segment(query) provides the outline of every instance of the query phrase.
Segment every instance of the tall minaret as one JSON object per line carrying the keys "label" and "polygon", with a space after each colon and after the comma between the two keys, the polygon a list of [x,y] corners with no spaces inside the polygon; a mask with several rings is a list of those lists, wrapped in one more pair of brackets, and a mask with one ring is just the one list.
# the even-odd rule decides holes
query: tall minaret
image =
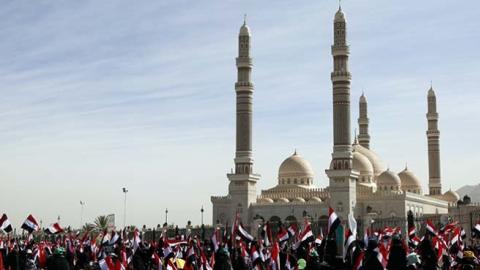
{"label": "tall minaret", "polygon": [[368,149],[370,148],[370,144],[369,125],[369,121],[367,109],[367,101],[365,96],[363,92],[362,94],[359,101],[359,116],[358,120],[359,130],[358,140],[360,145]]}
{"label": "tall minaret", "polygon": [[248,210],[251,204],[255,202],[257,196],[256,191],[256,183],[261,176],[253,173],[252,138],[253,90],[254,92],[254,86],[251,80],[251,75],[253,63],[250,53],[250,42],[251,37],[250,30],[245,21],[241,27],[238,40],[239,44],[238,56],[236,59],[236,64],[238,72],[237,81],[235,84],[236,98],[236,137],[235,172],[227,175],[230,181],[229,188],[229,194],[231,198],[232,214],[237,213],[245,224],[249,223],[251,218]]}
{"label": "tall minaret", "polygon": [[331,76],[333,87],[333,147],[332,160],[329,168],[326,172],[330,180],[330,204],[339,214],[345,218],[351,213],[356,205],[356,181],[358,178],[358,172],[352,171],[352,157],[350,111],[350,85],[351,75],[348,69],[348,65],[349,47],[347,43],[346,20],[340,6],[334,17],[334,44],[332,45],[333,69]]}
{"label": "tall minaret", "polygon": [[429,174],[429,195],[441,195],[441,176],[440,157],[440,153],[439,142],[440,132],[438,129],[438,117],[436,102],[436,96],[434,91],[432,87],[429,88],[427,97],[428,103],[428,111],[426,115],[428,123],[428,128],[426,133],[428,142],[428,152]]}

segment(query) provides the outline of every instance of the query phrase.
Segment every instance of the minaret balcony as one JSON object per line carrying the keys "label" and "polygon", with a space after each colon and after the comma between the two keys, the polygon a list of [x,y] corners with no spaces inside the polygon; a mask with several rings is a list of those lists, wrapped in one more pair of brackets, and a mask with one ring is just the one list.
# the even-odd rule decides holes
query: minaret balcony
{"label": "minaret balcony", "polygon": [[367,118],[362,117],[358,118],[358,124],[361,125],[368,125],[369,123],[369,119]]}
{"label": "minaret balcony", "polygon": [[254,86],[255,85],[251,82],[247,81],[239,81],[241,82],[236,82],[235,85],[236,90],[251,90]]}
{"label": "minaret balcony", "polygon": [[245,67],[250,68],[254,65],[253,64],[252,58],[248,57],[237,57],[236,60],[236,66],[239,68]]}
{"label": "minaret balcony", "polygon": [[345,55],[349,55],[350,51],[349,50],[349,46],[347,45],[332,45],[331,49],[333,57],[334,56]]}
{"label": "minaret balcony", "polygon": [[331,78],[332,82],[343,81],[347,81],[351,80],[351,76],[350,72],[343,70],[339,70],[341,71],[333,71],[331,74]]}

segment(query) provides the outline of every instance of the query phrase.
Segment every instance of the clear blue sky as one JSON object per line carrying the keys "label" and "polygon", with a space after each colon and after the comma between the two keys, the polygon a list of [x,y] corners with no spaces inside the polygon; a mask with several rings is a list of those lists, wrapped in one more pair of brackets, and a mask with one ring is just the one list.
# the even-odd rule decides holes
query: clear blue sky
{"label": "clear blue sky", "polygon": [[[189,218],[197,225],[200,221],[200,207],[204,205],[206,222],[211,220],[210,195],[224,195],[227,191],[227,173],[233,165],[234,147],[234,84],[236,77],[235,61],[238,31],[245,12],[253,35],[254,77],[255,84],[254,143],[255,171],[263,175],[257,190],[273,186],[276,182],[278,165],[296,149],[314,166],[316,185],[323,187],[328,183],[324,170],[329,164],[332,140],[331,83],[329,78],[332,65],[330,52],[333,16],[338,7],[337,1],[254,1],[92,1],[2,1],[0,16],[0,212],[6,212],[17,227],[30,212],[46,224],[61,216],[62,223],[78,225],[80,221],[80,200],[86,201],[85,220],[90,221],[99,214],[117,213],[117,223],[122,224],[123,201],[122,186],[128,187],[128,223],[155,225],[164,221],[164,208],[169,207],[169,220],[184,226]],[[427,185],[426,94],[432,80],[437,94],[440,117],[442,172],[444,190],[478,182],[480,114],[480,43],[480,1],[421,1],[345,0],[342,7],[347,16],[351,53],[350,64],[352,75],[352,121],[357,119],[357,102],[363,88],[368,100],[371,125],[372,147],[392,170],[401,171],[406,163]]]}

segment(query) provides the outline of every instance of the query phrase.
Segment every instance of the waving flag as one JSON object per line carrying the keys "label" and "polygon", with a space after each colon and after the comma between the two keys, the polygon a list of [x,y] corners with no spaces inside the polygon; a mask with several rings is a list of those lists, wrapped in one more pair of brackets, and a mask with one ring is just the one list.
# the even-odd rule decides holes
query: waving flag
{"label": "waving flag", "polygon": [[271,234],[271,230],[268,220],[264,226],[263,225],[262,234],[263,240],[266,247],[270,246],[272,242],[271,240],[272,238]]}
{"label": "waving flag", "polygon": [[408,230],[408,236],[409,238],[413,238],[416,234],[416,230],[415,226],[411,226]]}
{"label": "waving flag", "polygon": [[346,229],[348,230],[345,230],[345,236],[344,251],[343,255],[344,259],[345,259],[348,253],[349,249],[351,245],[355,240],[356,239],[354,235],[350,229]]}
{"label": "waving flag", "polygon": [[431,220],[427,220],[426,223],[426,228],[427,232],[428,232],[435,236],[437,235],[437,233],[436,229]]}
{"label": "waving flag", "polygon": [[271,269],[274,270],[279,270],[281,269],[280,258],[279,253],[280,255],[280,248],[278,242],[275,242],[272,247],[271,254]]}
{"label": "waving flag", "polygon": [[216,227],[212,235],[211,240],[213,244],[214,248],[214,252],[215,252],[219,249],[220,243],[220,231],[218,227]]}
{"label": "waving flag", "polygon": [[365,256],[365,252],[362,250],[361,250],[357,257],[356,256],[353,266],[353,268],[351,269],[355,270],[359,270],[361,269],[363,264],[363,260]]}
{"label": "waving flag", "polygon": [[64,232],[64,230],[60,225],[59,223],[55,223],[53,224],[52,224],[47,228],[45,230],[46,233],[49,234],[56,234]]}
{"label": "waving flag", "polygon": [[35,218],[31,215],[29,215],[22,225],[21,228],[31,233],[34,231],[38,231],[39,230],[39,226]]}
{"label": "waving flag", "polygon": [[329,235],[334,231],[335,231],[338,226],[341,222],[340,219],[334,211],[333,208],[329,207],[328,224],[328,229],[327,234]]}
{"label": "waving flag", "polygon": [[282,242],[287,241],[290,237],[290,235],[288,231],[283,228],[281,228],[281,229],[278,233],[277,235],[278,241],[282,243]]}
{"label": "waving flag", "polygon": [[287,230],[287,231],[291,238],[293,236],[297,233],[297,227],[295,223],[291,225],[290,225]]}
{"label": "waving flag", "polygon": [[10,222],[6,214],[3,214],[1,218],[0,219],[0,230],[2,230],[7,233],[10,233],[12,231],[12,227]]}
{"label": "waving flag", "polygon": [[246,241],[251,242],[254,240],[254,237],[247,232],[243,227],[241,223],[237,225],[237,232],[240,237]]}
{"label": "waving flag", "polygon": [[452,246],[456,244],[457,242],[461,241],[461,229],[457,227],[457,229],[456,227],[453,233],[453,235],[450,241],[450,246]]}
{"label": "waving flag", "polygon": [[303,244],[304,241],[306,243],[314,241],[314,236],[313,234],[309,223],[308,222],[305,226],[304,230],[300,236],[300,240]]}
{"label": "waving flag", "polygon": [[134,254],[140,245],[141,239],[140,240],[139,232],[137,228],[136,227],[133,233],[133,252]]}

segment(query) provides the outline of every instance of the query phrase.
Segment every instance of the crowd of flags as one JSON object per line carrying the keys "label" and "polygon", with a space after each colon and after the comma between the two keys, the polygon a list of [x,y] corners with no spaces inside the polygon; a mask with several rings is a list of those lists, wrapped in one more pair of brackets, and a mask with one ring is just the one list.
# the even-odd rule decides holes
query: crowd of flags
{"label": "crowd of flags", "polygon": [[[77,254],[90,251],[88,260],[97,264],[103,270],[116,270],[127,269],[135,254],[143,250],[150,250],[149,263],[153,269],[171,270],[186,269],[212,270],[216,262],[209,249],[215,254],[222,251],[230,251],[238,249],[241,259],[253,270],[299,270],[298,259],[295,251],[301,248],[306,249],[307,254],[322,247],[325,248],[326,239],[335,239],[338,226],[343,222],[331,207],[328,213],[328,223],[325,237],[322,227],[317,235],[314,234],[307,219],[302,225],[292,224],[285,227],[281,226],[275,234],[268,222],[263,224],[257,237],[251,234],[236,216],[231,227],[227,224],[224,230],[216,227],[208,242],[195,235],[177,235],[170,239],[165,228],[158,240],[146,241],[142,239],[142,234],[136,229],[130,232],[126,230],[94,233],[90,230],[82,233],[66,232],[57,221],[43,230],[55,241],[42,240],[34,244],[32,234],[41,229],[33,215],[28,216],[20,227],[28,233],[28,238],[21,242],[17,239],[10,239],[12,226],[6,214],[3,214],[0,220],[0,232],[4,232],[9,238],[0,237],[0,250],[6,250],[6,254],[17,248],[31,248],[37,264],[44,268],[48,257],[52,255],[55,248],[63,247],[72,254]],[[378,244],[375,249],[376,259],[383,269],[387,269],[393,237],[399,236],[403,239],[406,251],[411,254],[417,253],[420,244],[426,237],[430,239],[437,256],[439,265],[446,257],[454,267],[464,255],[466,232],[457,222],[450,222],[438,230],[430,220],[425,221],[425,234],[420,237],[417,228],[410,223],[404,238],[402,232],[400,227],[386,227],[380,230],[365,229],[363,239],[358,234],[357,222],[351,213],[344,222],[344,254],[337,254],[355,270],[364,269],[365,251],[372,239]],[[480,223],[477,223],[472,229],[476,235],[480,236]],[[0,270],[4,270],[4,258],[0,251]],[[71,264],[77,263],[75,255]]]}

